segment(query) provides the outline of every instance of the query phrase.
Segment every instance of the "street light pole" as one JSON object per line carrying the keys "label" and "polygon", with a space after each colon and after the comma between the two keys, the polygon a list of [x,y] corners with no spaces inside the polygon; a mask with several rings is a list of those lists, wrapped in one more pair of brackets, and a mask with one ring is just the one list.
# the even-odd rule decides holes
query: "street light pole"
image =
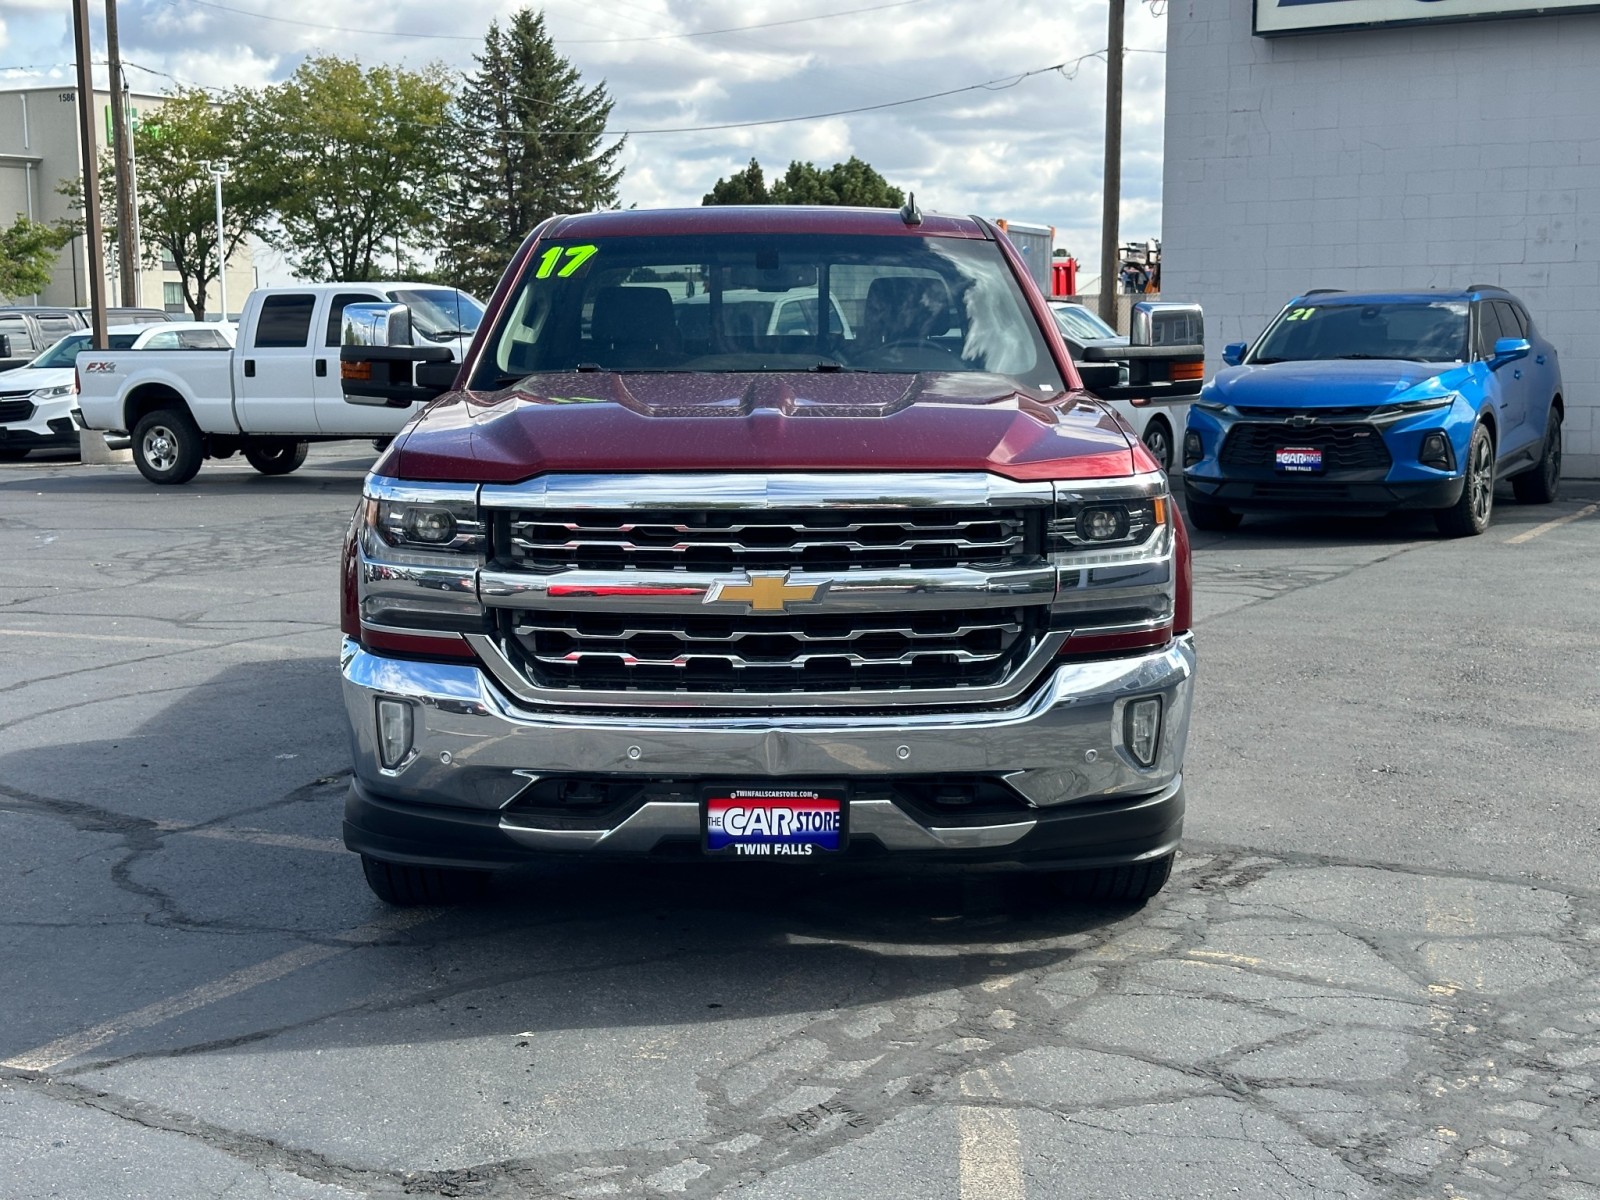
{"label": "street light pole", "polygon": [[226,282],[226,248],[224,229],[224,214],[222,192],[222,182],[226,169],[226,163],[214,162],[207,165],[214,177],[217,239],[217,251],[219,259],[218,276],[219,286],[220,320],[225,323],[228,318],[227,287]]}
{"label": "street light pole", "polygon": [[1110,0],[1107,57],[1107,78],[1101,262],[1100,313],[1103,320],[1114,327],[1118,326],[1117,299],[1121,175],[1125,0]]}

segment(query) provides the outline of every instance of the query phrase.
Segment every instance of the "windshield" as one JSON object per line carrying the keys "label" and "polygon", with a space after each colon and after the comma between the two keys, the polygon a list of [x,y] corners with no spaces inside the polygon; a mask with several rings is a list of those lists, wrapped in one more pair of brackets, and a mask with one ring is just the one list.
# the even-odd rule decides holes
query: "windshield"
{"label": "windshield", "polygon": [[442,341],[476,332],[484,311],[483,306],[471,296],[454,289],[438,288],[422,289],[398,289],[392,293],[393,301],[407,306],[410,310],[413,329],[432,340]]}
{"label": "windshield", "polygon": [[1365,304],[1339,303],[1292,307],[1283,313],[1255,347],[1248,361],[1252,363],[1340,359],[1381,359],[1438,362],[1466,361],[1468,344],[1468,305],[1464,302],[1400,301]]}
{"label": "windshield", "polygon": [[[69,335],[56,343],[27,365],[32,368],[75,368],[77,353],[90,348],[90,332],[84,331]],[[123,350],[131,348],[138,334],[110,334],[108,338],[108,348],[112,350]]]}
{"label": "windshield", "polygon": [[981,372],[1005,375],[1045,393],[1063,390],[1062,378],[995,242],[906,236],[748,235],[607,238],[595,243],[542,242],[507,305],[473,385],[491,391],[534,372],[602,370],[625,372],[726,372],[836,370],[884,373]]}
{"label": "windshield", "polygon": [[1064,332],[1080,341],[1110,339],[1119,337],[1116,331],[1088,310],[1074,305],[1053,305],[1051,310]]}

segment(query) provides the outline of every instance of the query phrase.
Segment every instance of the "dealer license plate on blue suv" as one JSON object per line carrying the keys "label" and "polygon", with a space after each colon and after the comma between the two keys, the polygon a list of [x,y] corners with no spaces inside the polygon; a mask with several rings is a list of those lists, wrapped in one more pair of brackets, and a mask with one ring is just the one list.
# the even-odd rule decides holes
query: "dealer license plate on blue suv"
{"label": "dealer license plate on blue suv", "polygon": [[828,789],[751,787],[747,788],[713,788],[707,793],[705,847],[709,853],[740,857],[775,857],[808,856],[818,852],[836,852],[841,850],[845,796],[843,789]]}
{"label": "dealer license plate on blue suv", "polygon": [[1321,448],[1313,447],[1284,447],[1276,449],[1275,458],[1277,469],[1284,472],[1297,473],[1315,473],[1323,471],[1323,452]]}

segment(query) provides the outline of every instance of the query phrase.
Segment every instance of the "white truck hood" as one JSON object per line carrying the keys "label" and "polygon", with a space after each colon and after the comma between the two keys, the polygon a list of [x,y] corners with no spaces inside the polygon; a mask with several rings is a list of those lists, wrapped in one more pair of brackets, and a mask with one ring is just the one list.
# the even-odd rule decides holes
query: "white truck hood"
{"label": "white truck hood", "polygon": [[0,372],[0,393],[10,394],[27,393],[42,389],[69,385],[74,382],[75,372],[73,368],[43,368],[22,367]]}

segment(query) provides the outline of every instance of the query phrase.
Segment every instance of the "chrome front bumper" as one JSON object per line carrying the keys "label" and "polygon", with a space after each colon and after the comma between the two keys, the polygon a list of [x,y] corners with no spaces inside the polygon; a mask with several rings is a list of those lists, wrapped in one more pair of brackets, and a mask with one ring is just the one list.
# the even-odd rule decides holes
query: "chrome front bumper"
{"label": "chrome front bumper", "polygon": [[[539,779],[548,776],[647,781],[845,780],[852,786],[849,835],[898,852],[1021,855],[1032,845],[1057,845],[1069,829],[1098,831],[1072,857],[1089,861],[1133,861],[1166,853],[1175,846],[1182,817],[1181,762],[1187,738],[1195,664],[1192,640],[1186,635],[1160,651],[1130,657],[1057,666],[1030,696],[1001,711],[830,715],[798,713],[711,716],[696,708],[617,715],[531,707],[510,698],[479,666],[385,658],[345,640],[341,658],[344,694],[352,732],[355,774],[345,836],[352,848],[390,859],[444,863],[507,862],[538,853],[653,854],[664,842],[697,840],[702,816],[692,793],[647,799],[613,824],[596,825],[517,810],[516,800]],[[893,782],[954,777],[994,779],[1016,793],[1017,807],[990,823],[940,822],[888,798]],[[1123,745],[1123,712],[1128,700],[1162,696],[1164,721],[1154,766],[1141,768]],[[409,702],[412,714],[411,746],[393,769],[380,761],[376,705],[381,698]]]}

